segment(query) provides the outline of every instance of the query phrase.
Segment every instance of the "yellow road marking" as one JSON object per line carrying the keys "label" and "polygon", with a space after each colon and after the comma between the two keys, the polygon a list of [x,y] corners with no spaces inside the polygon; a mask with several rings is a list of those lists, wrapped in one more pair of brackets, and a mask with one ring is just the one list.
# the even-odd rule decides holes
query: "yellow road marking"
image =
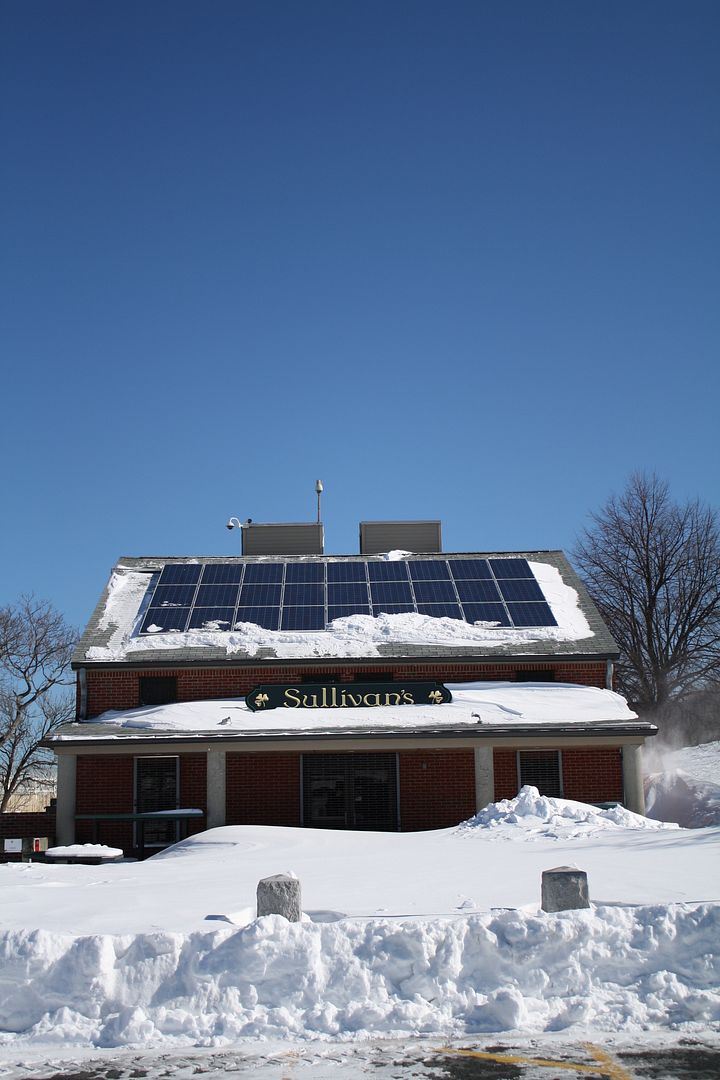
{"label": "yellow road marking", "polygon": [[613,1080],[632,1080],[629,1074],[605,1052],[591,1044],[585,1044],[587,1050],[599,1064],[589,1065],[585,1063],[567,1062],[530,1057],[521,1055],[503,1054],[457,1049],[450,1047],[442,1047],[438,1049],[438,1053],[445,1053],[508,1064],[519,1064],[558,1069],[590,1074],[596,1076],[606,1076]]}
{"label": "yellow road marking", "polygon": [[626,1070],[605,1051],[591,1043],[586,1043],[585,1046],[589,1053],[599,1062],[603,1064],[604,1068],[604,1073],[612,1080],[632,1080],[632,1078]]}

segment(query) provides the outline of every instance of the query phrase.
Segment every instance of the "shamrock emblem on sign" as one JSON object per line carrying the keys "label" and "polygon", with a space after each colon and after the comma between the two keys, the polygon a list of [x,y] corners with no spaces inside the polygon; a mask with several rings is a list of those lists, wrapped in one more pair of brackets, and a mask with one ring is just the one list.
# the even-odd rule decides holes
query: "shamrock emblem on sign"
{"label": "shamrock emblem on sign", "polygon": [[438,690],[432,690],[429,695],[429,699],[432,703],[437,704],[441,704],[443,697],[442,693]]}
{"label": "shamrock emblem on sign", "polygon": [[269,700],[269,696],[265,693],[260,693],[255,698],[255,705],[260,708],[265,706]]}

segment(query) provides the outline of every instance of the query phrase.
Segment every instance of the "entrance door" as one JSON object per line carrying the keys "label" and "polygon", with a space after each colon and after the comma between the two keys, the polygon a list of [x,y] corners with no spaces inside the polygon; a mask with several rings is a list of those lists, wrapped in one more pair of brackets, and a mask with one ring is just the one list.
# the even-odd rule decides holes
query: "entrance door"
{"label": "entrance door", "polygon": [[303,755],[303,824],[308,827],[384,831],[396,831],[398,826],[397,787],[397,754],[372,753],[368,754],[323,754]]}

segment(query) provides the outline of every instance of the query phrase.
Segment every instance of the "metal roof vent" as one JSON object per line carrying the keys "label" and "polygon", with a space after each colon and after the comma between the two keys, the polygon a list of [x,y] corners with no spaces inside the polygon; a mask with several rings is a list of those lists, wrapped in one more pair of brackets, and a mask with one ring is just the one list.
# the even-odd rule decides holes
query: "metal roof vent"
{"label": "metal roof vent", "polygon": [[376,521],[360,523],[360,554],[371,555],[396,550],[404,550],[416,553],[435,553],[442,552],[441,523],[438,519],[424,521]]}
{"label": "metal roof vent", "polygon": [[242,554],[249,556],[276,555],[322,555],[324,551],[324,528],[320,521],[307,523],[244,523],[241,528],[242,542]]}

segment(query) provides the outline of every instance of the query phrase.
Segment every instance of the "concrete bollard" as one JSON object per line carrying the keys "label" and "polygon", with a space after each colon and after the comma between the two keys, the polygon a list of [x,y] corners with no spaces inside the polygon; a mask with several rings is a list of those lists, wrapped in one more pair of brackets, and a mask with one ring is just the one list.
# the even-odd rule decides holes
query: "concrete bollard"
{"label": "concrete bollard", "polygon": [[590,905],[586,872],[573,867],[561,866],[542,872],[542,909],[546,912],[555,912],[574,909],[589,908]]}
{"label": "concrete bollard", "polygon": [[257,917],[274,914],[278,914],[293,922],[301,920],[301,885],[299,880],[284,874],[280,874],[260,880],[257,887]]}

